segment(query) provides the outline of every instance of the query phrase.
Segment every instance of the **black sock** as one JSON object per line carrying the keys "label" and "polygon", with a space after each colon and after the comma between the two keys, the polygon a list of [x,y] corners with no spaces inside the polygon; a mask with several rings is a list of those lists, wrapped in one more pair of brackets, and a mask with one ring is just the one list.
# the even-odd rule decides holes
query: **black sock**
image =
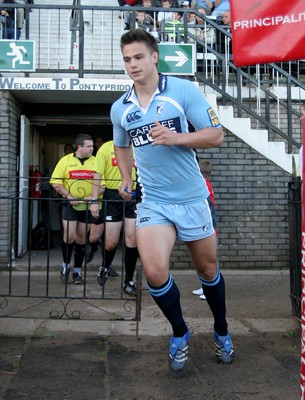
{"label": "black sock", "polygon": [[137,258],[138,260],[138,251],[137,247],[131,248],[126,246],[125,251],[125,278],[124,283],[127,284],[134,279],[133,278],[133,277],[136,266]]}
{"label": "black sock", "polygon": [[214,317],[214,329],[218,335],[223,336],[227,335],[228,332],[227,327],[226,315],[225,292],[225,281],[221,273],[219,281],[216,285],[210,285],[202,284],[204,293],[207,301],[212,312]]}
{"label": "black sock", "polygon": [[188,329],[182,315],[182,311],[180,301],[180,294],[179,290],[172,277],[170,276],[167,282],[165,282],[162,286],[157,288],[152,286],[148,283],[149,290],[154,300],[170,323],[172,327],[173,331],[173,335],[176,337],[183,337],[187,333]]}
{"label": "black sock", "polygon": [[91,247],[91,252],[93,253],[97,252],[98,248],[98,242],[95,242],[93,243],[89,241],[89,243]]}
{"label": "black sock", "polygon": [[74,268],[81,268],[84,259],[85,253],[85,244],[79,244],[75,243],[74,252]]}
{"label": "black sock", "polygon": [[75,242],[71,243],[65,243],[63,240],[61,246],[62,250],[62,254],[64,263],[69,264],[70,264],[72,254],[74,247]]}
{"label": "black sock", "polygon": [[104,259],[103,266],[108,269],[111,265],[114,258],[116,252],[116,248],[113,250],[109,251],[105,249],[104,255]]}

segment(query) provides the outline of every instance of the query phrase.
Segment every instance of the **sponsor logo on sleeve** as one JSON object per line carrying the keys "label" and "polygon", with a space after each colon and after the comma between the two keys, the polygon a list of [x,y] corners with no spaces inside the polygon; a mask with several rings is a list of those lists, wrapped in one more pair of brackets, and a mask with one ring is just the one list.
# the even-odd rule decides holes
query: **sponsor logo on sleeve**
{"label": "sponsor logo on sleeve", "polygon": [[212,127],[215,127],[220,125],[220,122],[215,112],[212,107],[207,110],[208,112],[209,117]]}

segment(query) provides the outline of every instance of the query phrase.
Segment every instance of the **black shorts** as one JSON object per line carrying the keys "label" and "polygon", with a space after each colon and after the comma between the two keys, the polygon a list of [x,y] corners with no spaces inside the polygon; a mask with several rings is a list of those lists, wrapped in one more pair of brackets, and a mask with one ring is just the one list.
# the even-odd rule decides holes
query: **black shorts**
{"label": "black shorts", "polygon": [[105,215],[105,222],[119,222],[123,220],[123,218],[136,218],[135,207],[136,209],[136,202],[134,201],[126,202],[119,194],[118,190],[112,189],[107,189],[106,187],[103,197],[103,208],[102,206],[103,215]]}
{"label": "black shorts", "polygon": [[76,221],[85,223],[90,224],[95,224],[97,225],[103,223],[104,221],[102,210],[100,210],[98,218],[94,218],[91,213],[89,209],[80,211],[74,209],[71,205],[66,202],[61,205],[61,216],[63,220],[72,221]]}

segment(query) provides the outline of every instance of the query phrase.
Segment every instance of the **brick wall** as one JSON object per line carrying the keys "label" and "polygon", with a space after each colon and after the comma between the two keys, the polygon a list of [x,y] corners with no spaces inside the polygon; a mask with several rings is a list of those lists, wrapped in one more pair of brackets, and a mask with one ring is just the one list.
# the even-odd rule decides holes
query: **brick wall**
{"label": "brick wall", "polygon": [[[278,269],[289,267],[288,203],[288,184],[290,175],[257,153],[230,133],[226,132],[222,147],[198,153],[200,158],[209,159],[213,164],[211,179],[215,195],[216,209],[219,234],[219,260],[222,268],[247,269],[273,268]],[[171,268],[193,268],[191,260],[186,251],[186,246],[178,241],[175,246],[171,260]]]}
{"label": "brick wall", "polygon": [[[289,267],[288,203],[288,184],[290,175],[260,155],[229,132],[226,132],[224,144],[220,148],[197,152],[199,157],[211,160],[213,164],[211,180],[214,188],[219,232],[219,258],[222,268],[250,269],[269,268],[279,269]],[[16,176],[17,157],[19,150],[20,115],[22,106],[13,95],[6,91],[0,91],[0,126],[1,144],[0,153],[1,167],[0,171],[1,183],[1,188],[0,232],[1,236],[0,247],[0,264],[7,263],[10,250],[10,231],[14,232],[13,240],[16,241],[16,215],[17,211],[6,198],[17,190],[17,179],[8,181],[7,177]],[[193,268],[190,257],[184,244],[177,241],[171,259],[171,267],[180,268]],[[296,135],[299,127],[295,121]]]}

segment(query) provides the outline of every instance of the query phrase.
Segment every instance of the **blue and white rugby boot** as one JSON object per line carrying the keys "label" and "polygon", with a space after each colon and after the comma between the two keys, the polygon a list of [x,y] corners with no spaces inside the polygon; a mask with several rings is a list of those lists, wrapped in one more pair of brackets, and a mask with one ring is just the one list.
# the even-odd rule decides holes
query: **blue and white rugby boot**
{"label": "blue and white rugby boot", "polygon": [[176,372],[181,371],[184,367],[188,358],[188,344],[190,337],[190,331],[188,330],[186,334],[182,337],[176,337],[172,336],[170,340],[169,360],[169,364],[171,369]]}
{"label": "blue and white rugby boot", "polygon": [[216,356],[219,362],[226,363],[230,363],[233,361],[234,357],[234,350],[230,334],[224,335],[226,336],[221,336],[214,332],[215,346],[215,350]]}

